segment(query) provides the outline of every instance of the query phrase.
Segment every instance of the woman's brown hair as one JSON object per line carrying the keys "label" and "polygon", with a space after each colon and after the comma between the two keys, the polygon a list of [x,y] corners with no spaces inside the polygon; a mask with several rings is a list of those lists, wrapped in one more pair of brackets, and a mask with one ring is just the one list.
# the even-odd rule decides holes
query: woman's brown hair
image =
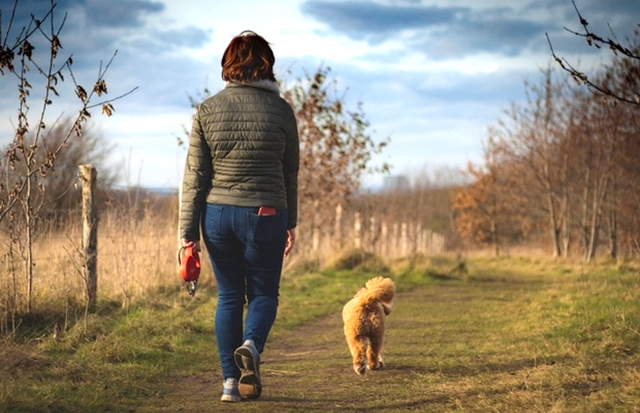
{"label": "woman's brown hair", "polygon": [[241,83],[246,83],[259,80],[270,80],[275,81],[275,77],[273,73],[273,66],[275,62],[275,58],[272,50],[266,40],[254,32],[250,31],[244,31],[232,39],[225,51],[222,57],[222,79],[225,81],[233,81]]}

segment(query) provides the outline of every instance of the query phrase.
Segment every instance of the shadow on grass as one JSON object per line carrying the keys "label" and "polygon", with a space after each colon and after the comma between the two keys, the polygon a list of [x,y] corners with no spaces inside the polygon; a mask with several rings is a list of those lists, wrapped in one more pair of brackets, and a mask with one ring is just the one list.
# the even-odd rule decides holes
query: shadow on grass
{"label": "shadow on grass", "polygon": [[384,370],[390,372],[396,372],[404,374],[408,372],[427,375],[430,374],[441,374],[448,377],[473,377],[481,375],[500,373],[514,374],[520,371],[534,369],[540,367],[566,363],[574,361],[572,357],[565,355],[559,356],[551,356],[535,359],[529,358],[509,360],[504,362],[478,363],[468,364],[457,363],[451,366],[443,366],[439,363],[429,367],[417,365],[398,364],[385,366]]}
{"label": "shadow on grass", "polygon": [[[406,402],[392,403],[381,401],[381,404],[371,405],[371,400],[353,400],[346,402],[340,399],[329,399],[325,397],[313,398],[271,397],[267,397],[261,398],[261,401],[272,403],[275,405],[280,404],[284,407],[299,406],[306,411],[337,411],[334,409],[357,412],[384,411],[398,411],[422,409],[431,405],[438,405],[447,404],[452,402],[452,397],[445,395],[440,395],[433,397],[425,397],[417,399],[412,399]],[[328,404],[335,407],[328,409]],[[356,406],[362,402],[363,406]]]}

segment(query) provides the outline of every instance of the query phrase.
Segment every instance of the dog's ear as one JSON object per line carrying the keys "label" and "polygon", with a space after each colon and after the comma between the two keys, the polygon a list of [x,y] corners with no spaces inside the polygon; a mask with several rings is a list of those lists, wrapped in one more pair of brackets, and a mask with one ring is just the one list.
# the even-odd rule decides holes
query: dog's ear
{"label": "dog's ear", "polygon": [[389,315],[391,312],[391,308],[390,306],[385,304],[386,303],[382,303],[383,310],[385,315]]}

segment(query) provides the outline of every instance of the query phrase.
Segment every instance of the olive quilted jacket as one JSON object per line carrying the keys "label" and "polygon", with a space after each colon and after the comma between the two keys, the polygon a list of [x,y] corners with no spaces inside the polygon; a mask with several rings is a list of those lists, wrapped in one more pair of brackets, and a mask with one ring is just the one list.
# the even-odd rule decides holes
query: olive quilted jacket
{"label": "olive quilted jacket", "polygon": [[281,98],[276,82],[263,81],[250,84],[227,83],[226,87],[215,95],[205,100],[200,106],[193,123],[184,174],[180,218],[180,236],[185,240],[200,240],[200,217],[206,202],[247,207],[267,206],[281,210],[288,209],[288,228],[294,228],[297,223],[297,178],[299,163],[299,143],[295,116],[289,104]]}

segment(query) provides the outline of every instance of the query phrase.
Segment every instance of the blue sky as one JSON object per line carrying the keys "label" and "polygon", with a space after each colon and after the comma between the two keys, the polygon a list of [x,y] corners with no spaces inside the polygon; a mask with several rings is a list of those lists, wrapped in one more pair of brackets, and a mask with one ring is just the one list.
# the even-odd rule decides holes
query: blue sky
{"label": "blue sky", "polygon": [[[390,137],[390,144],[374,163],[389,162],[393,174],[412,174],[424,168],[446,166],[463,168],[469,162],[480,163],[488,126],[495,125],[505,109],[524,98],[524,79],[535,81],[551,60],[545,33],[549,35],[557,52],[587,71],[609,58],[606,51],[599,54],[584,41],[563,29],[581,29],[571,0],[423,0],[353,1],[307,0],[297,1],[83,0],[57,0],[56,21],[67,15],[61,37],[63,56],[73,55],[75,76],[81,84],[91,80],[117,49],[117,55],[106,77],[111,98],[137,87],[134,93],[113,103],[117,112],[109,119],[95,111],[93,118],[107,138],[116,145],[112,161],[127,164],[121,183],[167,188],[178,186],[186,151],[176,145],[184,127],[190,128],[191,111],[188,96],[196,96],[206,87],[214,92],[223,87],[220,77],[220,56],[233,36],[248,28],[267,38],[276,54],[276,76],[290,82],[307,72],[314,72],[320,65],[329,66],[352,108],[360,100],[372,125],[371,134],[376,142]],[[640,2],[633,0],[574,0],[593,30],[607,36],[609,23],[621,40],[632,35],[640,20]],[[0,145],[11,139],[17,101],[14,81],[5,75],[2,79],[0,103]],[[40,15],[49,5],[49,0],[21,0],[14,25],[24,23],[30,14]],[[73,109],[72,91],[52,106],[52,115]],[[3,37],[13,0],[1,0]],[[380,177],[367,177],[366,185],[378,185]]]}

